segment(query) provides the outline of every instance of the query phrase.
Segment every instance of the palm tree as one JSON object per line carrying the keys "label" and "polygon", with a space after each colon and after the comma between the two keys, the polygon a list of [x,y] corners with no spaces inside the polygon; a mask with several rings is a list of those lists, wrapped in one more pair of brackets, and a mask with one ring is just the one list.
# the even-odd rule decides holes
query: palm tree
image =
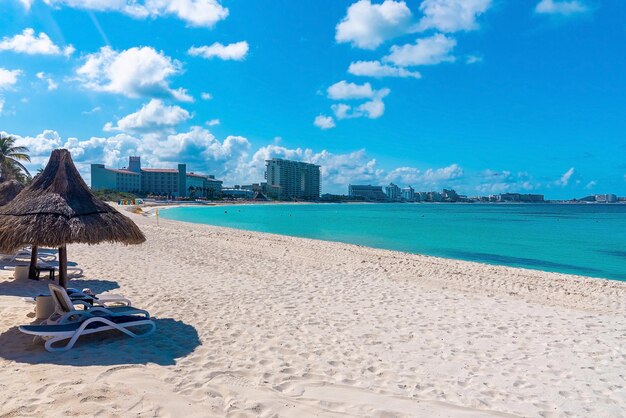
{"label": "palm tree", "polygon": [[26,147],[20,146],[15,146],[15,138],[10,136],[4,136],[0,134],[0,179],[5,180],[14,179],[20,181],[27,181],[31,176],[27,169],[20,161],[30,162],[30,158],[28,154],[25,154],[30,150]]}

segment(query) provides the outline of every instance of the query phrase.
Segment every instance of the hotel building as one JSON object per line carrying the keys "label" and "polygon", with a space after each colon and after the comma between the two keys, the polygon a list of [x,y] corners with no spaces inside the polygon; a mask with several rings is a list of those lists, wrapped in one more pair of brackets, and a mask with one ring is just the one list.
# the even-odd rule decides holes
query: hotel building
{"label": "hotel building", "polygon": [[267,181],[267,192],[269,197],[280,200],[292,200],[296,199],[307,200],[318,200],[321,192],[320,171],[320,166],[302,162],[274,158],[266,161],[266,170],[265,177]]}
{"label": "hotel building", "polygon": [[362,185],[349,185],[348,189],[348,193],[349,197],[354,198],[361,198],[367,201],[383,201],[387,200],[387,195],[382,191],[382,186]]}
{"label": "hotel building", "polygon": [[410,186],[406,187],[401,189],[401,195],[403,200],[408,201],[410,202],[415,201],[415,193],[414,189]]}
{"label": "hotel building", "polygon": [[401,189],[396,185],[392,183],[389,184],[389,185],[385,187],[385,192],[389,200],[391,200],[396,201],[401,199]]}
{"label": "hotel building", "polygon": [[124,192],[182,197],[192,196],[199,197],[217,197],[221,195],[222,181],[216,179],[212,176],[208,176],[187,172],[186,164],[178,164],[178,169],[142,168],[140,157],[130,156],[128,168],[118,169],[105,168],[104,164],[91,164],[91,190],[114,190]]}

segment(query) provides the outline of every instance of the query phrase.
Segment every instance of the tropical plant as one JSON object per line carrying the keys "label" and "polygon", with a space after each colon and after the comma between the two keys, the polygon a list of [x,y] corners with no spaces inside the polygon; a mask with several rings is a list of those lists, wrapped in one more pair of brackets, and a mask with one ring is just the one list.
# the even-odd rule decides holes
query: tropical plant
{"label": "tropical plant", "polygon": [[15,138],[10,136],[4,136],[0,134],[0,179],[3,181],[13,179],[25,183],[30,180],[31,176],[26,167],[20,162],[30,162],[30,156],[26,153],[30,150],[26,147],[15,145]]}

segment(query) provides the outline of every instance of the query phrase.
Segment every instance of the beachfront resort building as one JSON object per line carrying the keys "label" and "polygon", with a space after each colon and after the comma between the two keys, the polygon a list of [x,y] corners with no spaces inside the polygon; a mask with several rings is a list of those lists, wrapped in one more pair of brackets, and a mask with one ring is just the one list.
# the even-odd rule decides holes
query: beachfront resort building
{"label": "beachfront resort building", "polygon": [[267,182],[266,187],[268,197],[280,200],[319,200],[321,191],[320,172],[320,166],[313,164],[276,158],[266,160],[266,168],[265,177]]}
{"label": "beachfront resort building", "polygon": [[216,179],[212,176],[202,175],[187,171],[187,164],[178,164],[178,168],[174,169],[160,168],[142,168],[140,157],[136,156],[130,156],[128,168],[116,169],[107,168],[102,164],[91,164],[91,190],[112,190],[126,192],[176,197],[220,197],[222,188],[222,181]]}
{"label": "beachfront resort building", "polygon": [[408,201],[410,202],[415,201],[415,193],[414,189],[410,186],[406,187],[401,189],[401,196],[403,200]]}
{"label": "beachfront resort building", "polygon": [[348,190],[348,194],[350,198],[357,199],[362,199],[366,201],[383,201],[387,200],[387,195],[382,191],[382,186],[362,185],[349,185]]}
{"label": "beachfront resort building", "polygon": [[388,199],[391,200],[396,201],[401,199],[401,189],[396,185],[392,183],[389,184],[389,185],[385,187],[385,191]]}

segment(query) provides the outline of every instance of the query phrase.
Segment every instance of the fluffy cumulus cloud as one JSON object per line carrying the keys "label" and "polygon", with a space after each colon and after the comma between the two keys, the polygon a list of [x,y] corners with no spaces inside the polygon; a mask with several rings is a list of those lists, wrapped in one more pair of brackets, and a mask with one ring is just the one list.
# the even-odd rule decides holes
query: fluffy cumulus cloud
{"label": "fluffy cumulus cloud", "polygon": [[219,21],[227,18],[229,10],[221,5],[218,0],[43,0],[47,4],[53,6],[63,6],[88,10],[120,12],[135,18],[154,18],[164,16],[175,16],[184,21],[190,26],[205,27],[212,27]]}
{"label": "fluffy cumulus cloud", "polygon": [[345,100],[369,98],[374,96],[375,92],[370,83],[365,83],[360,85],[355,83],[352,83],[342,80],[328,87],[327,92],[329,98],[335,100]]}
{"label": "fluffy cumulus cloud", "polygon": [[51,77],[51,76],[47,75],[43,72],[38,72],[36,75],[37,78],[41,80],[46,82],[48,91],[53,91],[57,89],[59,84],[55,82]]}
{"label": "fluffy cumulus cloud", "polygon": [[343,80],[334,84],[327,89],[328,97],[333,100],[348,100],[371,99],[367,101],[355,106],[344,103],[333,104],[331,107],[337,119],[342,119],[366,117],[372,119],[376,119],[382,116],[385,110],[383,99],[390,93],[389,89],[385,88],[378,90],[373,89],[370,83],[365,83],[361,85]]}
{"label": "fluffy cumulus cloud", "polygon": [[168,106],[158,99],[152,99],[149,103],[145,104],[141,109],[122,118],[114,125],[110,122],[103,127],[104,131],[120,131],[129,133],[140,132],[153,132],[157,130],[161,130],[172,131],[176,126],[192,117],[188,111],[178,106]]}
{"label": "fluffy cumulus cloud", "polygon": [[418,79],[421,78],[421,74],[416,71],[410,71],[404,68],[392,66],[392,65],[383,64],[379,61],[357,61],[351,63],[348,69],[349,73],[356,76],[367,76],[376,78],[391,77],[408,78],[406,77]]}
{"label": "fluffy cumulus cloud", "polygon": [[86,87],[94,90],[120,94],[132,98],[146,97],[161,98],[169,98],[184,101],[193,101],[184,88],[172,89],[169,84],[169,77],[181,73],[182,67],[181,63],[150,47],[135,47],[119,52],[107,46],[102,48],[97,52],[86,56],[84,64],[76,70],[77,75]]}
{"label": "fluffy cumulus cloud", "polygon": [[346,193],[348,183],[379,183],[384,175],[385,171],[377,167],[377,161],[368,157],[366,151],[363,149],[343,154],[337,154],[324,150],[317,152],[311,149],[304,149],[300,148],[292,149],[274,144],[270,144],[260,148],[248,159],[244,160],[242,168],[248,175],[249,181],[262,179],[265,168],[265,160],[272,158],[282,158],[298,160],[320,165],[323,185],[323,192]]}
{"label": "fluffy cumulus cloud", "polygon": [[333,118],[329,116],[323,115],[318,115],[314,120],[314,125],[318,127],[323,130],[330,129],[335,127],[335,123]]}
{"label": "fluffy cumulus cloud", "polygon": [[535,6],[535,12],[539,14],[556,15],[561,15],[565,16],[583,13],[589,11],[589,7],[582,2],[575,0],[571,1],[559,0],[542,0]]}
{"label": "fluffy cumulus cloud", "polygon": [[386,182],[393,182],[406,185],[411,185],[418,188],[431,188],[450,185],[452,181],[462,178],[464,174],[464,170],[458,164],[453,164],[441,168],[421,170],[414,167],[399,167],[389,172],[385,177]]}
{"label": "fluffy cumulus cloud", "polygon": [[382,59],[385,61],[400,66],[435,65],[444,62],[455,62],[455,57],[451,54],[457,43],[455,39],[442,34],[436,34],[430,37],[417,39],[415,43],[411,44],[406,44],[401,46],[395,45],[390,48],[390,53]]}
{"label": "fluffy cumulus cloud", "polygon": [[372,4],[370,0],[359,0],[348,7],[346,15],[336,27],[335,40],[340,43],[349,43],[356,47],[366,49],[374,49],[386,41],[406,32],[411,24],[412,14],[404,1],[385,0],[382,4]]}
{"label": "fluffy cumulus cloud", "polygon": [[491,5],[492,0],[424,0],[419,7],[423,15],[418,24],[418,30],[422,30],[434,29],[443,32],[451,33],[452,32],[473,30],[478,28],[477,17],[486,12]]}
{"label": "fluffy cumulus cloud", "polygon": [[344,103],[334,104],[331,107],[337,119],[342,119],[366,117],[372,119],[376,119],[384,115],[385,107],[383,100],[390,92],[388,88],[384,88],[373,92],[371,99],[357,106],[352,106]]}
{"label": "fluffy cumulus cloud", "polygon": [[0,68],[0,90],[4,90],[12,88],[17,82],[19,77],[23,72],[20,70],[11,70]]}
{"label": "fluffy cumulus cloud", "polygon": [[23,32],[12,37],[4,37],[0,42],[0,51],[12,51],[18,53],[22,53],[30,55],[62,55],[69,56],[76,50],[73,46],[69,45],[63,48],[53,43],[47,34],[43,32],[36,34],[33,28],[26,28]]}
{"label": "fluffy cumulus cloud", "polygon": [[194,56],[200,56],[207,59],[211,59],[216,57],[223,60],[243,60],[246,56],[250,47],[246,41],[239,42],[226,45],[216,42],[209,46],[192,47],[188,50],[188,54]]}
{"label": "fluffy cumulus cloud", "polygon": [[[16,146],[26,146],[29,150],[29,154],[31,157],[31,163],[27,167],[33,171],[42,166],[49,156],[52,150],[61,147],[63,143],[60,136],[56,131],[50,130],[44,130],[43,132],[33,137],[29,136],[22,136],[13,134],[9,134],[16,138]],[[7,133],[3,131],[3,135],[7,135]]]}

